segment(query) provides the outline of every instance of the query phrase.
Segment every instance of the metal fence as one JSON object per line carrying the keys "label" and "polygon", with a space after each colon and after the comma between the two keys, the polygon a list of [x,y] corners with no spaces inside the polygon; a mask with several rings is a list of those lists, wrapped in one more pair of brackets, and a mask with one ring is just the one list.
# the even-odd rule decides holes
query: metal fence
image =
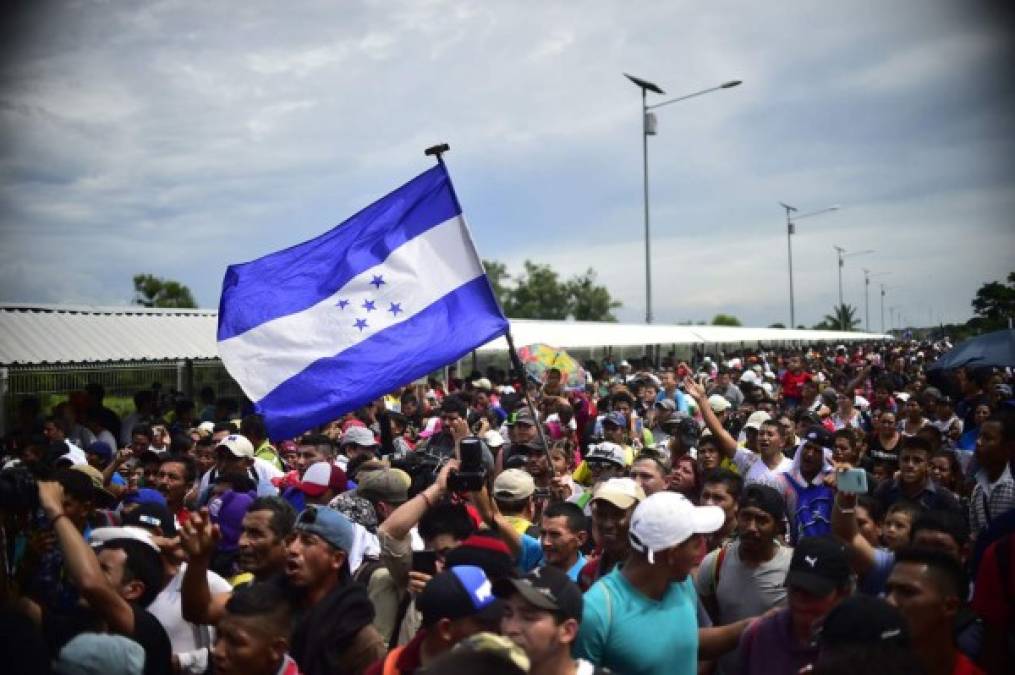
{"label": "metal fence", "polygon": [[178,392],[192,398],[204,387],[210,386],[218,397],[227,396],[243,401],[243,393],[218,359],[201,361],[148,362],[144,361],[105,363],[11,366],[0,369],[0,431],[7,432],[7,420],[12,420],[20,403],[25,397],[34,396],[40,399],[45,408],[94,382],[102,385],[106,392],[107,399],[130,398],[140,389],[157,389],[167,395]]}

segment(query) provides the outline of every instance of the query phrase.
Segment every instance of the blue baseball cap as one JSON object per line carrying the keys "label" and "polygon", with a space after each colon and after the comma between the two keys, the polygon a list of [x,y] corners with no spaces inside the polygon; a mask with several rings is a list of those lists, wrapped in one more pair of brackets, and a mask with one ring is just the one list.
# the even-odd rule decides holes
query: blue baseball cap
{"label": "blue baseball cap", "polygon": [[614,410],[606,415],[603,420],[603,424],[609,423],[617,426],[623,429],[627,429],[627,421],[623,413]]}
{"label": "blue baseball cap", "polygon": [[112,459],[113,451],[108,443],[101,441],[96,441],[86,446],[86,454],[95,454],[104,462],[108,462]]}
{"label": "blue baseball cap", "polygon": [[482,568],[472,565],[457,565],[433,577],[426,585],[416,600],[416,606],[422,614],[422,626],[431,626],[441,619],[457,619],[480,615],[492,617],[499,611],[501,606],[496,600],[491,583]]}
{"label": "blue baseball cap", "polygon": [[304,509],[298,516],[294,530],[315,534],[337,549],[347,552],[351,551],[355,536],[354,528],[350,520],[344,515],[338,511],[329,507],[311,505]]}
{"label": "blue baseball cap", "polygon": [[163,506],[168,507],[166,499],[159,491],[149,488],[139,488],[137,492],[127,493],[123,498],[122,502],[124,505],[131,504],[159,504]]}

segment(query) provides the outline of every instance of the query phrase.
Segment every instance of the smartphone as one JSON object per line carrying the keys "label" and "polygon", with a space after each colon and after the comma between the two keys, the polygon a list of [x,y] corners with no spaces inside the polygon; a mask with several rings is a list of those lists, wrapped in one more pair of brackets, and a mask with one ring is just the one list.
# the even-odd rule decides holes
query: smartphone
{"label": "smartphone", "polygon": [[864,494],[868,492],[868,488],[866,471],[861,468],[851,468],[837,474],[836,483],[838,490],[844,493],[851,494]]}
{"label": "smartphone", "polygon": [[437,553],[434,551],[412,551],[411,567],[412,571],[424,573],[433,576],[437,573],[436,565],[437,561]]}

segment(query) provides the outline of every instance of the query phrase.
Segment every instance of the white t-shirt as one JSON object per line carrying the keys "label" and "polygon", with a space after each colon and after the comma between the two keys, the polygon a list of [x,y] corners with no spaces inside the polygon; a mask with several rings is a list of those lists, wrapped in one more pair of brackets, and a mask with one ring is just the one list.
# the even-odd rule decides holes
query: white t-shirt
{"label": "white t-shirt", "polygon": [[733,460],[744,480],[745,485],[751,483],[758,483],[768,485],[777,489],[781,488],[777,475],[791,470],[793,466],[793,461],[784,455],[780,454],[780,463],[773,469],[769,469],[762,459],[760,455],[743,448],[738,448]]}
{"label": "white t-shirt", "polygon": [[[214,641],[214,632],[211,626],[193,624],[182,618],[182,583],[187,564],[183,563],[174,577],[147,608],[163,627],[169,637],[174,654],[186,653],[210,647]],[[207,580],[210,591],[213,595],[232,591],[232,587],[226,580],[212,571],[208,571]]]}

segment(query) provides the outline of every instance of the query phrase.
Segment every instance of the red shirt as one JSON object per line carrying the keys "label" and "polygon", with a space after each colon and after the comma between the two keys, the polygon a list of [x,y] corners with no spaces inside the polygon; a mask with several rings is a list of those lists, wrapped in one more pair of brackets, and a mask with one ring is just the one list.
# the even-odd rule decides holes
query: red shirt
{"label": "red shirt", "polygon": [[787,370],[782,376],[781,381],[783,395],[788,398],[799,399],[802,395],[802,385],[806,382],[811,380],[811,374],[805,371],[795,374],[791,371]]}
{"label": "red shirt", "polygon": [[985,675],[985,671],[983,670],[961,652],[957,652],[957,654],[951,675]]}
{"label": "red shirt", "polygon": [[[986,622],[992,624],[1006,625],[1011,621],[1014,608],[1008,600],[1005,583],[1001,576],[997,554],[999,546],[1010,546],[1009,551],[1013,554],[1009,559],[1015,562],[1015,535],[1009,535],[990,545],[982,556],[976,579],[974,594],[971,605],[973,610]],[[1006,571],[1010,577],[1015,573],[1015,569]]]}

